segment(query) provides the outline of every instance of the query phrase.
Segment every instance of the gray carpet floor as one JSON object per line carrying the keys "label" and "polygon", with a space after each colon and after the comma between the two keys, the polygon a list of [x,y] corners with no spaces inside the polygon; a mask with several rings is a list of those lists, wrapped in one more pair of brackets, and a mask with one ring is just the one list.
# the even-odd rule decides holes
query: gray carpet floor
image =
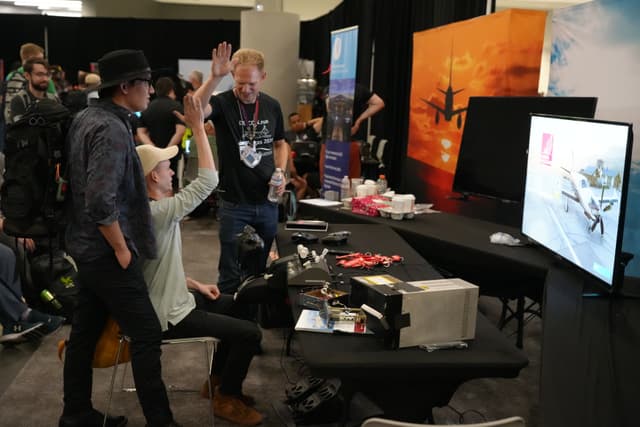
{"label": "gray carpet floor", "polygon": [[[516,379],[481,379],[468,382],[460,387],[448,407],[434,410],[436,422],[443,424],[469,423],[502,418],[515,415],[523,416],[530,427],[538,426],[541,321],[535,317],[525,327],[525,350],[531,362]],[[37,346],[32,347],[33,353],[0,397],[0,427],[55,427],[62,408],[62,363],[57,359],[56,342],[68,335],[68,325],[55,334],[47,337]],[[283,353],[285,331],[280,329],[263,330],[264,354],[254,358],[245,385],[245,392],[257,398],[257,409],[265,415],[264,426],[289,426],[293,424],[283,405],[285,387],[308,373],[300,359],[296,356],[296,344],[294,339],[292,356],[286,357]],[[188,274],[202,281],[215,282],[218,253],[217,224],[214,218],[206,217],[183,222],[183,239],[185,268]],[[170,390],[177,388],[199,389],[205,379],[204,355],[200,345],[163,346],[163,377]],[[169,396],[176,419],[185,426],[206,426],[209,422],[208,401],[193,393],[171,390]],[[128,415],[132,427],[144,426],[144,420],[135,393],[120,391],[121,375],[118,375],[111,413]],[[111,369],[94,370],[94,406],[102,411],[106,406]],[[481,297],[480,308],[491,320],[497,321],[501,305],[493,298]],[[24,352],[25,348],[3,349],[0,353],[0,376],[4,377],[4,360],[9,359],[11,352]],[[216,417],[215,424],[222,427],[233,425]],[[132,385],[130,368],[124,385]],[[515,325],[508,325],[504,333],[510,335]]]}

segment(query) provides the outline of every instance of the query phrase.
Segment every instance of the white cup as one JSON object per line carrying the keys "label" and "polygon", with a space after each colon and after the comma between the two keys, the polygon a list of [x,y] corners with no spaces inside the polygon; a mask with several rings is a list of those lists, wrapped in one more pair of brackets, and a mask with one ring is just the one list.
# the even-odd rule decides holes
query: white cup
{"label": "white cup", "polygon": [[408,194],[410,195],[397,195],[393,196],[392,201],[392,208],[394,211],[406,213],[414,211],[415,205],[415,196]]}

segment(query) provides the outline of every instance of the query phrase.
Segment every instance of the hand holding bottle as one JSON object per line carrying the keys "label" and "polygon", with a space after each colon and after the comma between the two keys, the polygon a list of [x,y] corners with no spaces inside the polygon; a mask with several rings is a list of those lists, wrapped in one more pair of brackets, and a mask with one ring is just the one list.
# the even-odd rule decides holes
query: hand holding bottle
{"label": "hand holding bottle", "polygon": [[283,194],[285,186],[284,174],[281,168],[276,168],[273,174],[269,183],[270,186],[268,196],[268,200],[274,203],[278,203],[279,197]]}

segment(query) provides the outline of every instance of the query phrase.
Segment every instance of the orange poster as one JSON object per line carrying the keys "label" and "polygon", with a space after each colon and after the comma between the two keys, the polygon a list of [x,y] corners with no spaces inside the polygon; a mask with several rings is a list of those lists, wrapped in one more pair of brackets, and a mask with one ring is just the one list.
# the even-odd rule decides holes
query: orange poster
{"label": "orange poster", "polygon": [[414,34],[412,81],[410,103],[408,157],[415,160],[417,179],[423,182],[411,190],[433,185],[450,191],[455,171],[469,96],[533,96],[537,94],[546,12],[513,9],[444,26]]}

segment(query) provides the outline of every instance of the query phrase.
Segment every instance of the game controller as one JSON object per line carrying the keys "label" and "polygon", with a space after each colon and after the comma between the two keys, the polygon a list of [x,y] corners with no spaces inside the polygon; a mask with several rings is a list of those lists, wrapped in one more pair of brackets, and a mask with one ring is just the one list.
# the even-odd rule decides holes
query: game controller
{"label": "game controller", "polygon": [[301,231],[292,233],[291,237],[292,241],[296,242],[297,243],[314,243],[318,242],[319,238],[315,235],[311,233],[305,232],[299,232]]}

